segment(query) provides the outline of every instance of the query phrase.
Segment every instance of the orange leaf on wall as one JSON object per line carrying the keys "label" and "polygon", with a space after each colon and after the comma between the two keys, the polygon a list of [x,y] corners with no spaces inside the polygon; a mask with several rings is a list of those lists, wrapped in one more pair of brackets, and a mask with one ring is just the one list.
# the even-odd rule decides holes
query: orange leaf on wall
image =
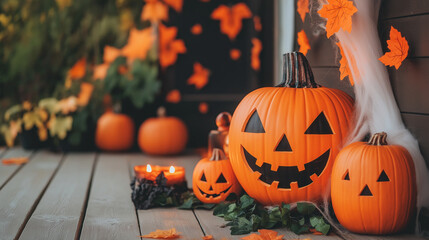
{"label": "orange leaf on wall", "polygon": [[69,71],[68,73],[71,78],[74,79],[79,79],[85,76],[86,72],[86,58],[82,58],[76,62]]}
{"label": "orange leaf on wall", "polygon": [[304,30],[301,30],[297,35],[297,41],[300,47],[299,52],[303,53],[305,56],[310,48],[311,49],[307,36]]}
{"label": "orange leaf on wall", "polygon": [[251,50],[251,67],[255,70],[259,70],[260,68],[260,64],[261,64],[259,56],[261,51],[262,51],[262,42],[257,38],[253,38],[252,41],[253,46]]}
{"label": "orange leaf on wall", "polygon": [[105,45],[107,46],[104,47],[103,60],[106,63],[112,63],[115,59],[121,55],[121,50],[117,48]]}
{"label": "orange leaf on wall", "polygon": [[157,229],[157,230],[146,235],[141,236],[139,236],[144,238],[161,239],[175,239],[180,237],[180,232],[177,232],[175,228],[170,228],[172,229],[165,230],[161,230]]}
{"label": "orange leaf on wall", "polygon": [[196,62],[193,67],[194,68],[194,72],[191,76],[187,81],[187,84],[190,85],[195,85],[196,89],[200,90],[202,88],[208,83],[210,74],[210,71],[202,66],[200,63]]}
{"label": "orange leaf on wall", "polygon": [[404,36],[403,38],[400,32],[392,26],[391,27],[390,34],[390,38],[387,42],[390,52],[386,52],[383,56],[379,58],[380,61],[387,66],[393,66],[397,69],[399,68],[403,61],[407,56],[408,55],[409,47],[407,40],[406,40]]}
{"label": "orange leaf on wall", "polygon": [[248,7],[245,3],[239,3],[234,5],[230,8],[225,5],[221,5],[212,12],[211,18],[215,20],[220,20],[220,29],[221,33],[226,34],[230,40],[234,40],[242,28],[242,20],[248,18],[252,18],[252,13]]}
{"label": "orange leaf on wall", "polygon": [[230,56],[232,60],[238,60],[241,56],[241,51],[238,49],[231,49],[230,52]]}
{"label": "orange leaf on wall", "polygon": [[170,103],[175,103],[175,104],[180,102],[181,100],[181,94],[179,90],[175,89],[173,90],[172,90],[168,93],[166,97],[166,101]]}
{"label": "orange leaf on wall", "polygon": [[[347,75],[349,78],[350,83],[353,87],[354,83],[354,80],[350,69],[349,64],[345,55],[342,47],[340,43],[338,42],[335,44],[339,47],[341,56],[339,71],[340,71],[340,79],[343,80]],[[355,66],[354,60],[352,61],[354,65]]]}
{"label": "orange leaf on wall", "polygon": [[199,105],[199,111],[201,114],[205,114],[209,111],[209,107],[207,103],[205,102],[201,102]]}
{"label": "orange leaf on wall", "polygon": [[176,12],[181,12],[182,10],[183,4],[183,0],[164,0],[165,3],[174,9],[175,9]]}
{"label": "orange leaf on wall", "polygon": [[121,52],[123,56],[127,57],[130,62],[131,62],[135,59],[142,59],[142,60],[146,58],[147,53],[152,46],[153,43],[155,39],[155,37],[152,33],[152,28],[150,27],[140,30],[139,30],[135,28],[131,29],[128,40],[127,44],[123,47]]}
{"label": "orange leaf on wall", "polygon": [[323,7],[318,12],[320,16],[327,19],[326,28],[327,36],[328,38],[340,30],[340,28],[346,31],[351,32],[352,28],[352,15],[357,12],[357,8],[354,6],[352,1],[346,0],[327,0],[328,4],[323,5]]}
{"label": "orange leaf on wall", "polygon": [[191,33],[195,35],[200,35],[202,33],[203,29],[201,24],[196,24],[192,26],[191,29]]}
{"label": "orange leaf on wall", "polygon": [[278,235],[278,232],[274,231],[275,230],[260,229],[258,230],[259,234],[257,234],[253,233],[248,236],[240,238],[246,240],[283,240],[284,235]]}
{"label": "orange leaf on wall", "polygon": [[104,80],[107,74],[107,71],[110,65],[108,63],[104,63],[95,66],[93,72],[93,79],[95,80],[99,79]]}
{"label": "orange leaf on wall", "polygon": [[262,26],[260,17],[258,16],[254,16],[253,18],[255,30],[259,32],[262,30]]}
{"label": "orange leaf on wall", "polygon": [[160,47],[159,45],[160,52],[159,59],[161,67],[165,68],[173,64],[177,61],[177,56],[180,52],[180,54],[186,53],[186,47],[183,40],[176,39],[177,31],[177,27],[167,27],[160,23],[159,28],[159,41]]}
{"label": "orange leaf on wall", "polygon": [[306,14],[307,13],[309,13],[309,0],[298,0],[297,3],[297,11],[300,16],[302,20],[302,22],[304,22]]}
{"label": "orange leaf on wall", "polygon": [[143,7],[141,14],[141,20],[149,20],[152,22],[159,22],[160,20],[164,20],[164,21],[168,20],[168,7],[164,4],[158,0],[145,0],[145,4]]}

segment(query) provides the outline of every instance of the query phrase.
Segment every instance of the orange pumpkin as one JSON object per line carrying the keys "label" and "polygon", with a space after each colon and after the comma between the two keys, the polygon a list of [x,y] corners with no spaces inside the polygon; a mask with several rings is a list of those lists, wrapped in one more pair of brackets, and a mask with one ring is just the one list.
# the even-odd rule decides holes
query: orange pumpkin
{"label": "orange pumpkin", "polygon": [[133,120],[131,118],[124,114],[115,113],[111,111],[107,111],[98,119],[97,124],[95,136],[95,140],[97,147],[103,150],[108,151],[124,151],[130,149],[133,145],[134,141],[135,127]]}
{"label": "orange pumpkin", "polygon": [[158,118],[150,118],[143,122],[139,130],[138,139],[138,143],[142,151],[154,155],[171,155],[181,153],[185,149],[188,138],[188,133],[187,128],[183,121],[176,117],[168,116],[167,118],[165,108],[161,107],[158,110]]}
{"label": "orange pumpkin", "polygon": [[373,135],[368,143],[362,142],[353,143],[343,149],[338,155],[333,168],[331,184],[331,200],[337,218],[344,227],[353,232],[368,234],[388,234],[397,232],[404,228],[414,212],[416,201],[416,184],[414,163],[409,153],[403,146],[386,144],[387,133],[378,133]]}
{"label": "orange pumpkin", "polygon": [[308,200],[320,200],[329,183],[333,162],[348,132],[353,108],[353,102],[352,98],[340,90],[323,87],[315,83],[311,69],[304,55],[298,52],[284,54],[284,81],[279,86],[260,88],[250,93],[240,102],[233,115],[229,133],[229,154],[234,171],[240,183],[246,192],[262,204],[268,205]]}
{"label": "orange pumpkin", "polygon": [[211,158],[204,158],[198,162],[194,169],[193,176],[193,190],[196,197],[201,201],[205,203],[219,203],[223,201],[232,193],[239,195],[242,190],[234,174],[229,159],[225,155],[222,150],[214,147]]}

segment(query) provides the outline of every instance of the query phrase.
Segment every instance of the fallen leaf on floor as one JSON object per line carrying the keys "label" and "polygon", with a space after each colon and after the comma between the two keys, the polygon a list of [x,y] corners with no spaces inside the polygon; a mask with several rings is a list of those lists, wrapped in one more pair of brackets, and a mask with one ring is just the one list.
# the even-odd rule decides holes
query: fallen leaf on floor
{"label": "fallen leaf on floor", "polygon": [[393,27],[391,27],[390,34],[390,38],[387,42],[390,52],[386,52],[383,56],[379,58],[380,61],[387,66],[395,66],[396,69],[398,69],[408,54],[409,46],[407,41],[401,34],[398,30]]}
{"label": "fallen leaf on floor", "polygon": [[175,228],[170,228],[172,229],[163,230],[157,229],[157,230],[146,235],[141,236],[139,236],[143,238],[160,239],[175,239],[180,237],[180,232],[177,232]]}
{"label": "fallen leaf on floor", "polygon": [[17,165],[21,165],[26,163],[30,160],[29,159],[28,157],[14,157],[16,158],[11,158],[3,159],[2,162],[4,165],[10,165],[14,164]]}
{"label": "fallen leaf on floor", "polygon": [[352,28],[352,16],[357,12],[357,8],[354,6],[353,1],[345,0],[328,0],[328,4],[323,5],[322,9],[318,11],[320,16],[327,19],[326,28],[327,36],[328,38],[337,32],[342,28],[345,31],[351,32]]}
{"label": "fallen leaf on floor", "polygon": [[323,233],[318,231],[315,229],[309,229],[310,232],[314,235],[323,235]]}
{"label": "fallen leaf on floor", "polygon": [[213,236],[211,235],[205,235],[207,236],[203,236],[202,239],[205,240],[214,240]]}
{"label": "fallen leaf on floor", "polygon": [[255,234],[255,233],[249,235],[249,236],[243,237],[240,239],[247,240],[283,240],[284,235],[278,235],[277,231],[264,229],[260,229],[258,230],[259,234]]}

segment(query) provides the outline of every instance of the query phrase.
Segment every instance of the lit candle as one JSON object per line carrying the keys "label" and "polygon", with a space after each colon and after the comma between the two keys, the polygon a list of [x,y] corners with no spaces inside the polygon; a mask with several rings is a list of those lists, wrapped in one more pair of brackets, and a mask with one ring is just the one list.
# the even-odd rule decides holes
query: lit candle
{"label": "lit candle", "polygon": [[177,166],[172,166],[168,167],[164,166],[152,166],[149,164],[145,165],[147,166],[139,165],[134,167],[135,174],[138,179],[143,179],[143,178],[148,180],[155,181],[157,176],[162,172],[163,172],[165,177],[167,180],[167,186],[178,185],[184,182],[185,180],[185,170],[183,167]]}

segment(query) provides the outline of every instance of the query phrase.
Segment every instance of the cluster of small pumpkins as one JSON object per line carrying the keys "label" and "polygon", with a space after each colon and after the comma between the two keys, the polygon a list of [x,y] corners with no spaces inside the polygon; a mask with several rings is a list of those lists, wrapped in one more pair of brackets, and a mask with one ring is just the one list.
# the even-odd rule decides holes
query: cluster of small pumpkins
{"label": "cluster of small pumpkins", "polygon": [[[166,116],[166,111],[164,107],[158,108],[158,116],[153,118],[149,118],[142,123],[139,129],[137,138],[139,146],[143,152],[154,155],[170,155],[177,154],[183,151],[186,146],[188,138],[188,133],[187,128],[183,121],[176,117],[172,116]],[[124,151],[128,150],[134,145],[135,129],[134,121],[127,115],[115,112],[109,109],[98,119],[96,128],[95,141],[98,148],[105,151]]]}
{"label": "cluster of small pumpkins", "polygon": [[357,142],[340,149],[344,144],[351,125],[354,103],[352,98],[340,90],[323,87],[315,82],[311,69],[304,55],[298,52],[284,54],[284,78],[282,83],[275,87],[260,88],[248,94],[240,103],[233,114],[228,135],[228,157],[219,149],[212,150],[209,157],[201,160],[195,168],[193,176],[193,187],[195,195],[203,202],[214,203],[225,200],[231,192],[240,193],[242,188],[252,197],[264,205],[270,205],[303,201],[321,201],[331,188],[331,200],[336,217],[343,226],[352,232],[371,234],[388,234],[402,230],[415,213],[416,195],[416,184],[414,163],[409,153],[404,147],[396,145],[387,145],[385,132],[374,134],[369,142]]}

